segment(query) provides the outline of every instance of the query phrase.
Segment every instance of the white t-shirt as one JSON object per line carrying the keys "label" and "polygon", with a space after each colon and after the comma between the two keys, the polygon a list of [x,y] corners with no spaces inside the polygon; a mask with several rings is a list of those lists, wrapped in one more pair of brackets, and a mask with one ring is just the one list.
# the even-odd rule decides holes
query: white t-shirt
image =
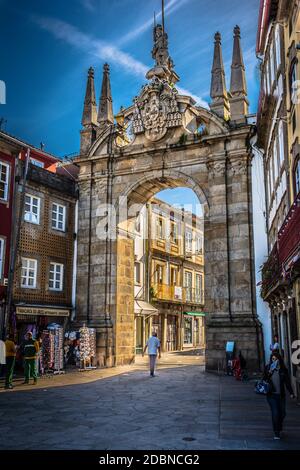
{"label": "white t-shirt", "polygon": [[157,355],[157,350],[160,346],[160,342],[157,337],[153,336],[151,336],[148,340],[146,344],[147,344],[148,348],[148,354],[151,355]]}

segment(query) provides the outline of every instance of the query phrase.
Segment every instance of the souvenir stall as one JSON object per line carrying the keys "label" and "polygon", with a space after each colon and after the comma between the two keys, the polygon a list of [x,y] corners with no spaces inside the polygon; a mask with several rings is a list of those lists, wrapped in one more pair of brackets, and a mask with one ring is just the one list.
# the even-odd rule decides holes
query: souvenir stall
{"label": "souvenir stall", "polygon": [[79,349],[80,353],[80,370],[95,369],[96,367],[94,364],[96,357],[96,330],[93,328],[89,328],[85,326],[79,329],[80,337]]}
{"label": "souvenir stall", "polygon": [[[57,309],[45,307],[21,306],[17,306],[14,315],[15,329],[17,344],[20,346],[24,343],[28,331],[32,332],[33,338],[38,340],[40,344],[40,351],[38,359],[38,370],[39,374],[43,374],[45,370],[51,371],[59,374],[64,369],[63,352],[63,348],[64,328],[67,322],[69,314],[69,310],[63,308]],[[16,370],[23,371],[23,363],[22,348],[20,347],[17,354],[16,363]]]}
{"label": "souvenir stall", "polygon": [[42,374],[47,373],[59,374],[64,373],[64,360],[63,337],[63,328],[57,324],[53,323],[48,325],[46,330],[43,331],[42,336],[42,342],[40,356],[40,368]]}
{"label": "souvenir stall", "polygon": [[67,367],[75,367],[81,370],[87,370],[96,368],[96,330],[93,328],[89,328],[84,325],[84,326],[79,329],[79,331],[70,331],[65,333],[64,348],[64,355],[65,363]]}

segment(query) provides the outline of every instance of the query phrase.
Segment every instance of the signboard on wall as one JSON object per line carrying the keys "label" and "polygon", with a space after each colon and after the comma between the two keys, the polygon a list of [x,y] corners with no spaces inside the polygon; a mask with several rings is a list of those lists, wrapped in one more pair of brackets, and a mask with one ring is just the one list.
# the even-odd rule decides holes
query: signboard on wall
{"label": "signboard on wall", "polygon": [[175,300],[176,299],[182,300],[182,287],[178,286],[175,286],[174,293]]}
{"label": "signboard on wall", "polygon": [[19,315],[33,315],[48,316],[52,316],[61,317],[59,316],[67,317],[70,315],[70,311],[66,309],[61,309],[38,307],[23,306],[25,307],[16,306],[16,314]]}

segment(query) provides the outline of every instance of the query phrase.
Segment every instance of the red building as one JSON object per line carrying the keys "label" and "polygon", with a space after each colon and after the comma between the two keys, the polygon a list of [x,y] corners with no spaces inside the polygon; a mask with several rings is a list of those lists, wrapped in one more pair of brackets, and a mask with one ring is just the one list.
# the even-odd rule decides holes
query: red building
{"label": "red building", "polygon": [[16,228],[18,224],[17,218],[16,203],[16,193],[19,189],[17,184],[20,180],[22,167],[19,163],[26,160],[26,155],[28,155],[30,163],[53,173],[62,174],[74,177],[74,175],[70,175],[68,171],[59,166],[60,159],[48,153],[2,131],[0,131],[0,332],[2,336],[4,332],[4,322],[9,293],[9,284],[10,272],[13,264],[12,249],[16,241]]}

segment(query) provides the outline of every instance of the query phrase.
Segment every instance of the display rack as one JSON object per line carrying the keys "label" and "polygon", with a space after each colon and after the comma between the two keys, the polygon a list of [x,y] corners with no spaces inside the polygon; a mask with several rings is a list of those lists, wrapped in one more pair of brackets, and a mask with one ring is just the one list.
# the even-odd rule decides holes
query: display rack
{"label": "display rack", "polygon": [[41,356],[42,368],[43,374],[48,375],[56,375],[65,373],[64,369],[64,365],[63,344],[63,328],[59,327],[53,327],[43,331],[42,338],[42,351]]}
{"label": "display rack", "polygon": [[93,328],[89,328],[84,326],[79,330],[80,336],[80,366],[79,371],[93,370],[97,368],[93,363],[96,356],[96,330]]}

